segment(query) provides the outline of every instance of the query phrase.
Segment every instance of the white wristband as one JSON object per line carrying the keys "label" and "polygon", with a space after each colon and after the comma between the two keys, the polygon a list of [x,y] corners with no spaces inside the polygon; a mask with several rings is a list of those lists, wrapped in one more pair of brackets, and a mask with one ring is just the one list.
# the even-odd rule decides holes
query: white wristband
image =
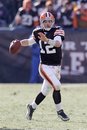
{"label": "white wristband", "polygon": [[55,46],[56,42],[55,40],[49,39],[48,40],[48,44],[53,45],[51,46]]}

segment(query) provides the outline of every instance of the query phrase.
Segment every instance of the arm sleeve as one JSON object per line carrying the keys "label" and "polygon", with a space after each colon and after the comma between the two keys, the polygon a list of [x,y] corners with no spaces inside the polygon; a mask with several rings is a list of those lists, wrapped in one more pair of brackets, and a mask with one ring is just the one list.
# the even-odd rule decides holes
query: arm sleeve
{"label": "arm sleeve", "polygon": [[34,44],[35,43],[36,43],[33,37],[32,37],[28,39],[25,39],[21,40],[21,45],[24,46],[29,46]]}
{"label": "arm sleeve", "polygon": [[31,45],[33,45],[35,42],[36,44],[36,42],[33,37],[30,37],[28,40],[28,44]]}

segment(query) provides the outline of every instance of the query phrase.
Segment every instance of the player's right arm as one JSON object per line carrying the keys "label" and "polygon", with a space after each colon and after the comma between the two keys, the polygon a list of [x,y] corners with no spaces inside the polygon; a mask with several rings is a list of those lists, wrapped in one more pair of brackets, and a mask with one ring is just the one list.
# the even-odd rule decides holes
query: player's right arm
{"label": "player's right arm", "polygon": [[24,39],[20,41],[22,47],[23,46],[28,46],[33,44],[37,42],[35,41],[33,35],[32,37],[28,39]]}
{"label": "player's right arm", "polygon": [[22,45],[23,46],[28,46],[33,44],[36,43],[33,37],[32,37],[28,39],[18,40],[17,39],[12,41],[9,47],[9,52],[12,54],[17,54],[19,51]]}
{"label": "player's right arm", "polygon": [[39,41],[38,36],[38,32],[40,29],[39,28],[35,28],[32,33],[32,36],[28,39],[24,39],[19,42],[21,42],[21,46],[28,46],[33,44],[37,42],[38,44]]}
{"label": "player's right arm", "polygon": [[28,46],[32,45],[39,42],[38,41],[37,39],[39,38],[35,37],[34,33],[32,33],[32,35],[29,39],[17,40],[17,39],[12,41],[10,44],[9,48],[9,52],[12,54],[17,54],[19,51],[22,45],[23,46]]}

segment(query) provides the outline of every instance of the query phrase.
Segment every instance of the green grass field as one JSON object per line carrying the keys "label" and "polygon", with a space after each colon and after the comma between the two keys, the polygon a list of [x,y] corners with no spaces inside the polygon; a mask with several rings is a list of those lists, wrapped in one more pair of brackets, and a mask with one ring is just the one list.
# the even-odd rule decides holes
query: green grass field
{"label": "green grass field", "polygon": [[44,101],[40,104],[35,112],[32,120],[30,121],[27,120],[25,116],[26,114],[26,104],[31,102],[38,93],[40,90],[41,84],[37,85],[37,84],[30,85],[32,84],[0,84],[0,130],[87,130],[87,84],[64,84],[63,83],[61,92],[62,94],[62,101],[64,109],[69,116],[70,117],[70,121],[66,122],[60,121],[62,120],[57,117],[55,106],[52,97],[52,90],[49,94]]}

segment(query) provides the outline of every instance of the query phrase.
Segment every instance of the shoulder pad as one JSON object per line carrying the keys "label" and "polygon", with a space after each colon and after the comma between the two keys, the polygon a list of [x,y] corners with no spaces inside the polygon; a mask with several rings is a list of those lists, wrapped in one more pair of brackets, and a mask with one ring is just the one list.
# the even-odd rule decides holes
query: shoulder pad
{"label": "shoulder pad", "polygon": [[35,28],[33,31],[33,33],[35,33],[44,32],[42,31],[44,30],[39,27]]}
{"label": "shoulder pad", "polygon": [[40,27],[36,27],[33,31],[33,32],[36,31],[40,30],[41,28]]}

